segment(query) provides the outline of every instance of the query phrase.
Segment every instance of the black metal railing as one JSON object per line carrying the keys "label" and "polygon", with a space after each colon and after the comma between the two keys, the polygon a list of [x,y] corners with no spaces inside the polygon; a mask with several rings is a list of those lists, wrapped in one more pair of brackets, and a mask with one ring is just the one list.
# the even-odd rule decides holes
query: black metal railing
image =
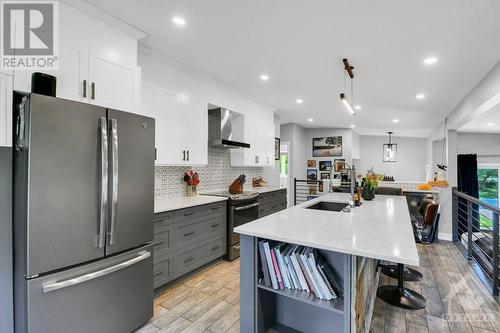
{"label": "black metal railing", "polygon": [[453,241],[465,257],[471,264],[476,273],[492,294],[498,303],[499,302],[500,282],[500,274],[499,221],[500,209],[471,196],[461,192],[454,188],[453,191]]}
{"label": "black metal railing", "polygon": [[320,180],[299,180],[294,177],[294,206],[301,203],[315,198],[327,191],[329,189],[324,189],[324,182]]}

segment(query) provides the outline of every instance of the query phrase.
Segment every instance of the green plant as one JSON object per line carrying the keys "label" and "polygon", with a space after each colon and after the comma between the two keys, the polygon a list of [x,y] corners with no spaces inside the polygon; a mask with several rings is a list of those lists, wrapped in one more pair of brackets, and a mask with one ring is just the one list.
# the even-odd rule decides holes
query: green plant
{"label": "green plant", "polygon": [[367,173],[364,179],[364,187],[368,188],[369,190],[374,191],[378,186],[380,179],[380,175],[377,175],[373,170],[373,168],[371,168]]}

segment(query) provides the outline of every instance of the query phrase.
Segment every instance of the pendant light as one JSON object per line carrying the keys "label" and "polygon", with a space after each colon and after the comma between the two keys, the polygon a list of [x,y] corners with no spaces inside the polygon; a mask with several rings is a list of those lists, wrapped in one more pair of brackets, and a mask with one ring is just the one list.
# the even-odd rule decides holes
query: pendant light
{"label": "pendant light", "polygon": [[392,143],[392,136],[393,132],[388,132],[389,136],[389,141],[387,144],[383,144],[383,162],[396,162],[397,160],[397,145],[396,143]]}
{"label": "pendant light", "polygon": [[342,102],[351,115],[355,115],[356,113],[351,103],[353,102],[353,83],[354,75],[353,71],[354,67],[349,64],[348,60],[345,57],[343,60],[345,73],[344,71],[344,91],[347,91],[346,74],[346,73],[349,75],[351,84],[351,100],[348,99],[346,93],[340,93],[340,98]]}

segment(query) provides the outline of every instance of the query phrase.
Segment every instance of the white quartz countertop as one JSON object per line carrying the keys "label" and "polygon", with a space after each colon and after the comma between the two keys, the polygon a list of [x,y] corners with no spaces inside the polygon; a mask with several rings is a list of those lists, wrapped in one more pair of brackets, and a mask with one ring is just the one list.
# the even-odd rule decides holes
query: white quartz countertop
{"label": "white quartz countertop", "polygon": [[287,188],[273,187],[260,187],[244,186],[244,191],[255,191],[261,193],[265,193],[282,190]]}
{"label": "white quartz countertop", "polygon": [[227,200],[227,197],[221,197],[201,195],[199,195],[192,197],[184,197],[170,198],[155,200],[154,209],[154,213],[158,213],[176,210],[191,207],[203,205]]}
{"label": "white quartz countertop", "polygon": [[353,209],[350,213],[325,211],[304,208],[321,201],[340,202],[348,203],[350,194],[340,193],[328,193],[318,198],[237,227],[235,231],[242,234],[338,252],[418,266],[419,259],[406,200],[405,196],[391,196],[377,195],[373,201],[363,201],[362,205]]}

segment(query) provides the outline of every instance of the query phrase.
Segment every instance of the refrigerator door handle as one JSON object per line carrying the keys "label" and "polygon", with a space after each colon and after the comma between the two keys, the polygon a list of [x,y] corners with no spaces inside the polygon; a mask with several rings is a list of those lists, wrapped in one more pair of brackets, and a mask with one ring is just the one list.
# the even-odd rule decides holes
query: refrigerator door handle
{"label": "refrigerator door handle", "polygon": [[105,247],[106,233],[105,231],[106,227],[107,208],[108,194],[108,144],[107,125],[107,121],[105,117],[101,117],[99,120],[100,126],[100,137],[101,159],[101,179],[100,198],[99,235],[98,244],[99,248]]}
{"label": "refrigerator door handle", "polygon": [[118,189],[118,140],[117,119],[110,119],[111,135],[111,160],[112,176],[111,183],[112,187],[111,190],[111,205],[110,222],[109,245],[115,244],[115,240],[116,236],[115,234],[116,228],[116,215],[117,211]]}
{"label": "refrigerator door handle", "polygon": [[131,266],[144,260],[151,256],[151,252],[147,251],[141,251],[137,257],[113,266],[94,272],[70,279],[46,285],[42,288],[44,293],[46,293],[60,289],[65,288],[86,282],[104,276]]}

